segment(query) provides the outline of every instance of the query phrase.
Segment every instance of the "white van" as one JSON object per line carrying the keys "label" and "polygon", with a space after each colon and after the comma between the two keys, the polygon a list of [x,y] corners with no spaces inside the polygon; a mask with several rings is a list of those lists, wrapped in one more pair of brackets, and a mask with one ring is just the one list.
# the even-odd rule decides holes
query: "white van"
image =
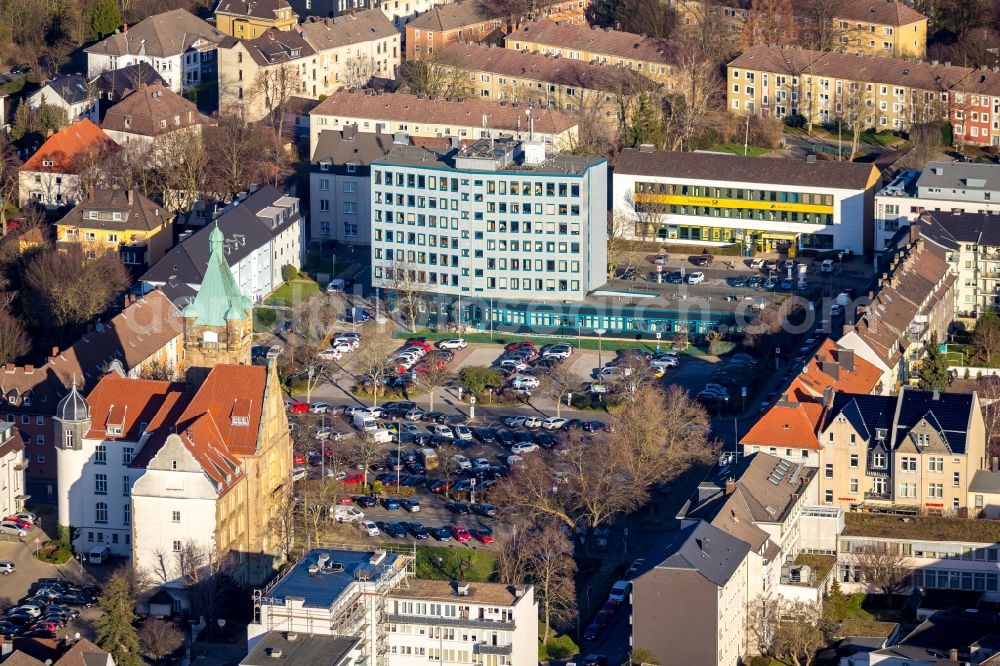
{"label": "white van", "polygon": [[344,291],[346,284],[343,279],[332,279],[327,286],[327,292]]}
{"label": "white van", "polygon": [[103,564],[109,559],[111,555],[109,547],[105,545],[106,546],[96,546],[90,549],[88,555],[88,561],[92,564]]}
{"label": "white van", "polygon": [[377,428],[373,431],[371,431],[371,435],[374,441],[378,443],[389,443],[393,441],[393,436],[389,429],[385,428]]}
{"label": "white van", "polygon": [[377,421],[373,416],[366,412],[358,412],[353,415],[352,420],[353,427],[364,432],[374,432],[377,428]]}

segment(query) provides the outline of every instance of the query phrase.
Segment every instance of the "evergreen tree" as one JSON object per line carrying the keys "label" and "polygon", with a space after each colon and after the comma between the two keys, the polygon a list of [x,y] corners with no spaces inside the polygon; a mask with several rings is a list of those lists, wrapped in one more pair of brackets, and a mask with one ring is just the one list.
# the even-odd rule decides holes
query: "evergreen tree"
{"label": "evergreen tree", "polygon": [[112,33],[122,24],[122,18],[116,0],[98,0],[91,7],[88,12],[88,21],[91,31],[91,35],[94,40],[99,40]]}
{"label": "evergreen tree", "polygon": [[664,139],[662,124],[662,111],[648,93],[644,91],[635,98],[633,107],[630,115],[623,142],[625,146],[634,148],[644,144],[651,144],[657,147],[662,146]]}
{"label": "evergreen tree", "polygon": [[10,139],[13,141],[18,141],[31,131],[31,111],[26,98],[21,98],[16,109],[14,116],[14,121],[10,133]]}
{"label": "evergreen tree", "polygon": [[117,666],[143,666],[139,637],[134,625],[137,618],[134,612],[135,601],[131,596],[128,582],[122,575],[114,574],[109,579],[98,601],[98,608],[103,612],[95,624],[97,631],[97,645],[111,654]]}
{"label": "evergreen tree", "polygon": [[937,335],[932,335],[925,347],[925,354],[918,371],[918,388],[925,391],[940,390],[946,390],[949,384],[948,365],[947,360],[938,347]]}

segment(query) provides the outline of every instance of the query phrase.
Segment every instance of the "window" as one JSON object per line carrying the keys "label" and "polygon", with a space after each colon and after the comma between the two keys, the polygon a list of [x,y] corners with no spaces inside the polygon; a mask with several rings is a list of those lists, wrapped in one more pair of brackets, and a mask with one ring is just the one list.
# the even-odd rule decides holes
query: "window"
{"label": "window", "polygon": [[319,191],[329,191],[329,179],[325,178],[321,178],[323,179],[319,179]]}
{"label": "window", "polygon": [[181,552],[181,541],[179,540],[174,540],[172,544],[172,546],[173,552],[177,553]]}
{"label": "window", "polygon": [[832,503],[833,501],[833,491],[831,490],[826,490],[824,494],[824,501],[827,503]]}
{"label": "window", "polygon": [[960,472],[956,471],[954,472],[953,473],[953,484],[952,482],[953,487],[960,487]]}
{"label": "window", "polygon": [[357,183],[354,181],[343,181],[343,193],[355,193],[357,190]]}
{"label": "window", "polygon": [[107,450],[105,444],[97,444],[95,452],[95,458],[94,460],[95,464],[105,465],[107,461]]}
{"label": "window", "polygon": [[943,484],[939,483],[930,483],[928,486],[928,497],[938,499],[943,498]]}
{"label": "window", "polygon": [[901,471],[906,472],[917,472],[917,458],[913,456],[902,456],[900,466]]}
{"label": "window", "polygon": [[928,472],[943,472],[943,457],[931,456],[928,460]]}
{"label": "window", "polygon": [[182,512],[174,510],[176,511],[172,511],[171,518],[171,522],[175,523],[179,523],[181,519],[181,513]]}
{"label": "window", "polygon": [[886,457],[884,453],[878,452],[873,454],[872,459],[872,466],[877,469],[884,469],[886,465]]}
{"label": "window", "polygon": [[916,498],[916,483],[902,483],[899,487],[899,496],[902,498]]}
{"label": "window", "polygon": [[320,207],[320,211],[323,212],[328,212],[329,210],[329,200],[325,199],[320,199],[319,201]]}
{"label": "window", "polygon": [[102,502],[97,502],[95,506],[95,522],[99,524],[106,524],[108,521],[108,507],[106,503]]}
{"label": "window", "polygon": [[833,478],[834,474],[834,469],[833,464],[827,463],[825,466],[825,478]]}
{"label": "window", "polygon": [[858,454],[851,454],[850,457],[850,467],[853,468],[857,468],[859,463],[859,459]]}
{"label": "window", "polygon": [[107,495],[107,474],[95,474],[95,494]]}
{"label": "window", "polygon": [[133,447],[123,447],[122,452],[122,465],[129,465],[132,461],[134,451]]}
{"label": "window", "polygon": [[343,202],[343,210],[344,214],[348,214],[355,215],[357,214],[357,202]]}
{"label": "window", "polygon": [[854,478],[850,478],[850,492],[853,493],[857,493],[858,491],[858,479]]}
{"label": "window", "polygon": [[123,522],[126,526],[130,524],[131,512],[130,504],[126,503],[123,508]]}
{"label": "window", "polygon": [[130,481],[128,476],[122,476],[122,495],[126,497],[130,496]]}

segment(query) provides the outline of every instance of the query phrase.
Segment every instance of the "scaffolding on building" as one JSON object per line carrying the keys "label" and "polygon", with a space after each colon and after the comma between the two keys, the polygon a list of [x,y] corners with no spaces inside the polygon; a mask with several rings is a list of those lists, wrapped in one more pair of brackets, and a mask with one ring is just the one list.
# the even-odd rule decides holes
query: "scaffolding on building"
{"label": "scaffolding on building", "polygon": [[[278,576],[264,588],[253,590],[254,623],[262,623],[262,606],[268,606],[266,632],[299,629],[293,622],[306,620],[305,632],[361,638],[363,664],[371,666],[388,666],[389,648],[387,638],[388,629],[386,601],[389,594],[395,589],[408,587],[408,579],[415,574],[416,547],[387,544],[372,553],[368,567],[360,567],[354,570],[351,583],[333,603],[326,618],[319,618],[309,614],[304,617],[288,607],[284,601],[267,595],[285,576]],[[341,550],[371,552],[367,549],[337,546]],[[389,553],[395,554],[395,558],[388,558]]]}

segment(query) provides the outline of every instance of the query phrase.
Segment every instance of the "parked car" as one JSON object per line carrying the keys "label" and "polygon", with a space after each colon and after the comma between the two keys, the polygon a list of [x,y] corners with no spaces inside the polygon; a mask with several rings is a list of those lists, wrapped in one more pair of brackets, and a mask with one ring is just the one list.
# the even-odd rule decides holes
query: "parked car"
{"label": "parked car", "polygon": [[381,533],[378,527],[372,520],[365,520],[360,523],[362,529],[370,536],[377,536]]}
{"label": "parked car", "polygon": [[464,527],[455,525],[457,526],[452,527],[452,534],[457,541],[463,542],[467,542],[471,540],[471,535],[468,530]]}
{"label": "parked car", "polygon": [[687,280],[689,284],[699,284],[705,281],[705,277],[703,272],[695,271],[688,275]]}
{"label": "parked car", "polygon": [[534,443],[524,443],[520,442],[515,444],[511,448],[511,453],[519,455],[520,454],[528,453],[533,452],[538,450],[539,446]]}
{"label": "parked car", "polygon": [[496,515],[496,506],[490,503],[483,503],[481,504],[474,504],[470,505],[471,512],[484,517],[492,517]]}
{"label": "parked car", "polygon": [[477,540],[484,544],[490,544],[495,542],[495,538],[493,534],[493,530],[488,527],[482,526],[470,531],[472,536]]}
{"label": "parked car", "polygon": [[427,539],[430,535],[430,530],[418,522],[411,522],[407,525],[407,529],[412,536],[417,539]]}
{"label": "parked car", "polygon": [[12,561],[0,561],[0,575],[6,576],[15,573],[16,569],[16,564]]}
{"label": "parked car", "polygon": [[457,515],[464,515],[470,513],[468,505],[462,502],[453,501],[445,503],[445,508],[449,511]]}
{"label": "parked car", "polygon": [[553,416],[554,417],[549,417],[543,420],[541,427],[548,430],[553,430],[560,429],[568,420],[564,418]]}
{"label": "parked car", "polygon": [[444,340],[439,342],[437,346],[441,349],[452,350],[458,350],[463,349],[467,346],[467,342],[461,338],[453,338],[455,339]]}
{"label": "parked car", "polygon": [[342,356],[341,352],[333,348],[329,348],[319,352],[317,355],[317,359],[325,361],[332,361],[339,360]]}
{"label": "parked car", "polygon": [[289,408],[289,412],[293,414],[304,414],[309,412],[309,404],[302,402],[293,402]]}

